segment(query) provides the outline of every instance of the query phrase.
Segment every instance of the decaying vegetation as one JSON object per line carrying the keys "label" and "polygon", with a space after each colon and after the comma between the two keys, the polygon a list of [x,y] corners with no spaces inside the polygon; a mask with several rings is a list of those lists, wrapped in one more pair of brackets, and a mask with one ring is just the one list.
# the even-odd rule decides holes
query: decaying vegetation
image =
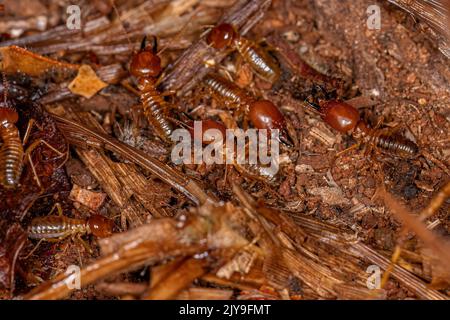
{"label": "decaying vegetation", "polygon": [[[450,74],[444,0],[375,1],[381,10],[381,30],[367,29],[367,9],[374,1],[306,0],[119,0],[74,1],[81,8],[82,30],[68,29],[66,9],[73,1],[5,1],[5,12],[0,14],[0,66],[7,79],[0,84],[0,97],[12,101],[20,117],[16,124],[22,137],[31,118],[37,122],[28,143],[42,139],[66,156],[57,156],[41,144],[30,153],[34,169],[26,161],[19,186],[15,189],[0,188],[0,296],[5,299],[337,299],[449,299],[450,290],[450,245],[448,241],[450,197]],[[229,127],[245,125],[245,121],[210,97],[201,80],[209,73],[218,72],[255,97],[274,101],[286,119],[286,129],[293,144],[280,146],[280,168],[275,181],[260,180],[231,165],[174,165],[170,160],[172,145],[160,139],[143,114],[136,79],[129,74],[129,63],[145,36],[156,35],[163,72],[156,85],[168,105],[167,119],[176,127],[187,127],[190,120],[216,119]],[[347,149],[356,143],[351,135],[341,134],[329,127],[307,101],[339,99],[358,109],[362,119],[374,127],[380,122],[385,128],[403,127],[402,134],[420,148],[417,156],[408,160],[361,147]],[[41,243],[28,239],[27,230],[34,218],[47,215],[57,202],[66,217],[85,219],[97,213],[114,221],[114,235],[101,239],[91,235],[83,238],[94,252],[71,236],[59,241]],[[281,75],[273,85],[256,76],[236,52],[215,49],[204,40],[209,27],[220,23],[231,23],[240,34],[259,43],[280,64]],[[70,286],[75,274],[65,272],[72,264],[81,267],[81,290]],[[369,266],[381,268],[381,287],[371,288]],[[418,28],[417,19],[431,29]]]}

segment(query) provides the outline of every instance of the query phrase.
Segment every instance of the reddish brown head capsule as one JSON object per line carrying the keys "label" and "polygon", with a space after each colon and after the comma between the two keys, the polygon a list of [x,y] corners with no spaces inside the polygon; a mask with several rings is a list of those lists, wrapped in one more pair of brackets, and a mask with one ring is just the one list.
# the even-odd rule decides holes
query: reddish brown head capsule
{"label": "reddish brown head capsule", "polygon": [[102,238],[107,237],[111,235],[113,231],[113,225],[114,227],[113,221],[103,216],[99,215],[92,215],[88,220],[87,222],[90,230],[93,235],[97,237]]}
{"label": "reddish brown head capsule", "polygon": [[347,133],[355,129],[360,119],[359,113],[357,109],[350,105],[344,102],[340,102],[333,100],[327,101],[320,105],[320,109],[322,116],[323,120],[330,126],[334,129],[342,133]]}
{"label": "reddish brown head capsule", "polygon": [[271,101],[265,100],[261,100],[251,103],[249,110],[249,117],[255,128],[260,129],[278,129],[282,130],[285,126],[285,119],[283,115],[275,105]]}
{"label": "reddish brown head capsule", "polygon": [[162,69],[161,65],[161,61],[159,57],[155,54],[149,51],[145,50],[141,51],[133,56],[130,66],[130,71],[133,76],[138,77],[156,77],[160,74]]}
{"label": "reddish brown head capsule", "polygon": [[[226,127],[221,123],[214,120],[208,119],[202,121],[202,130],[201,134],[202,138],[202,143],[208,144],[215,141],[214,138],[215,135],[211,135],[207,134],[207,130],[211,129],[215,129],[220,131],[222,135],[222,140],[225,141],[226,137]],[[190,135],[194,138],[194,121],[193,123],[192,121],[188,123]]]}
{"label": "reddish brown head capsule", "polygon": [[234,39],[236,38],[237,34],[232,25],[224,23],[213,28],[207,37],[207,43],[216,49],[222,49],[231,45]]}
{"label": "reddish brown head capsule", "polygon": [[14,109],[7,107],[0,107],[0,123],[5,122],[12,123],[10,124],[15,124],[18,120],[18,114]]}

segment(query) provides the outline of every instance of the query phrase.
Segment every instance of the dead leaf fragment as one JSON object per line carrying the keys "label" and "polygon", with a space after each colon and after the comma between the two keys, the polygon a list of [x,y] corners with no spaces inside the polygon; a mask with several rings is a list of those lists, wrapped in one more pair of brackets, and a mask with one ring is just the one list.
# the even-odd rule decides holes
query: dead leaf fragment
{"label": "dead leaf fragment", "polygon": [[63,71],[78,69],[79,65],[62,62],[39,55],[20,47],[12,45],[12,46],[4,47],[0,48],[0,69],[7,73],[12,73],[21,72],[31,76],[39,76],[48,71],[55,69]]}
{"label": "dead leaf fragment", "polygon": [[342,192],[339,188],[335,187],[318,187],[314,188],[310,188],[309,193],[313,195],[320,196],[324,202],[330,205],[345,205],[349,204],[349,200],[343,196]]}
{"label": "dead leaf fragment", "polygon": [[74,79],[69,85],[68,87],[71,92],[82,96],[88,99],[95,95],[99,91],[106,87],[108,85],[100,79],[92,68],[88,65],[83,65],[79,68],[77,76]]}
{"label": "dead leaf fragment", "polygon": [[84,189],[75,184],[74,184],[69,196],[72,200],[77,202],[95,211],[99,209],[104,202],[106,198],[106,194],[104,193],[96,192]]}

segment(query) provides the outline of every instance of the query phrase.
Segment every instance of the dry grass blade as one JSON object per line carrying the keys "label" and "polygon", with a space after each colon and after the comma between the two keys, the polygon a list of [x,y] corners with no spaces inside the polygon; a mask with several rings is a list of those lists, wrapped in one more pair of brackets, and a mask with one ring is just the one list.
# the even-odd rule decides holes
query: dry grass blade
{"label": "dry grass blade", "polygon": [[[358,241],[355,235],[345,232],[334,226],[317,221],[308,217],[296,216],[292,218],[306,231],[310,237],[327,243],[336,249],[339,250],[345,259],[349,259],[349,257],[357,257],[363,261],[367,261],[378,266],[383,270],[387,270],[390,264],[390,260],[365,244]],[[409,271],[399,266],[396,266],[392,271],[392,276],[422,299],[443,300],[447,299],[445,295],[436,290],[430,289],[425,282],[415,276]],[[344,247],[342,244],[346,244]]]}
{"label": "dry grass blade", "polygon": [[180,264],[176,270],[174,270],[165,278],[154,286],[145,298],[146,299],[153,300],[174,299],[181,291],[192,283],[192,281],[201,276],[207,272],[206,266],[208,261],[200,259],[190,258]]}
{"label": "dry grass blade", "polygon": [[140,166],[148,170],[156,176],[184,194],[196,204],[205,203],[209,198],[199,185],[171,167],[147,155],[141,151],[104,134],[91,130],[80,124],[56,115],[53,116],[58,126],[70,143],[80,147],[92,147],[100,149],[106,149],[115,152],[124,158],[135,163]]}
{"label": "dry grass blade", "polygon": [[419,19],[423,21],[432,28],[434,35],[440,42],[440,50],[450,59],[450,11],[450,2],[446,0],[389,0],[388,1],[398,6]]}

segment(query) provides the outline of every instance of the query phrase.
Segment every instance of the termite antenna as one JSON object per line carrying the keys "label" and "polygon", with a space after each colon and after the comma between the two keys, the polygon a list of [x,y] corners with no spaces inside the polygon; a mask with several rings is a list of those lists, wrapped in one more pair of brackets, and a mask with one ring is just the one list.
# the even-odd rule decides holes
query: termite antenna
{"label": "termite antenna", "polygon": [[158,45],[157,37],[156,36],[152,36],[152,50],[155,55],[158,53],[157,47]]}
{"label": "termite antenna", "polygon": [[323,94],[324,98],[327,100],[331,100],[331,92],[329,92],[323,88],[323,86],[318,84],[314,84],[313,89],[314,94],[319,93]]}
{"label": "termite antenna", "polygon": [[[150,35],[151,41],[151,52],[155,55],[157,55],[157,37],[153,35],[151,37]],[[147,41],[149,37],[146,35],[145,35],[141,43],[140,50],[142,51],[146,50],[147,46]],[[149,49],[148,51],[150,51]]]}
{"label": "termite antenna", "polygon": [[125,33],[128,43],[129,46],[132,51],[134,47],[130,39],[127,31],[122,20],[119,12],[116,5],[115,6],[114,0],[110,0],[110,2],[119,21],[121,25],[123,30]]}
{"label": "termite antenna", "polygon": [[3,90],[3,103],[4,107],[6,107],[8,106],[7,99],[7,93],[9,84],[8,83],[5,73],[2,70],[2,74]]}
{"label": "termite antenna", "polygon": [[145,35],[142,40],[141,42],[140,49],[142,51],[145,49],[146,45],[147,36]]}
{"label": "termite antenna", "polygon": [[320,112],[321,110],[321,109],[320,105],[315,103],[308,100],[303,101],[315,110]]}

